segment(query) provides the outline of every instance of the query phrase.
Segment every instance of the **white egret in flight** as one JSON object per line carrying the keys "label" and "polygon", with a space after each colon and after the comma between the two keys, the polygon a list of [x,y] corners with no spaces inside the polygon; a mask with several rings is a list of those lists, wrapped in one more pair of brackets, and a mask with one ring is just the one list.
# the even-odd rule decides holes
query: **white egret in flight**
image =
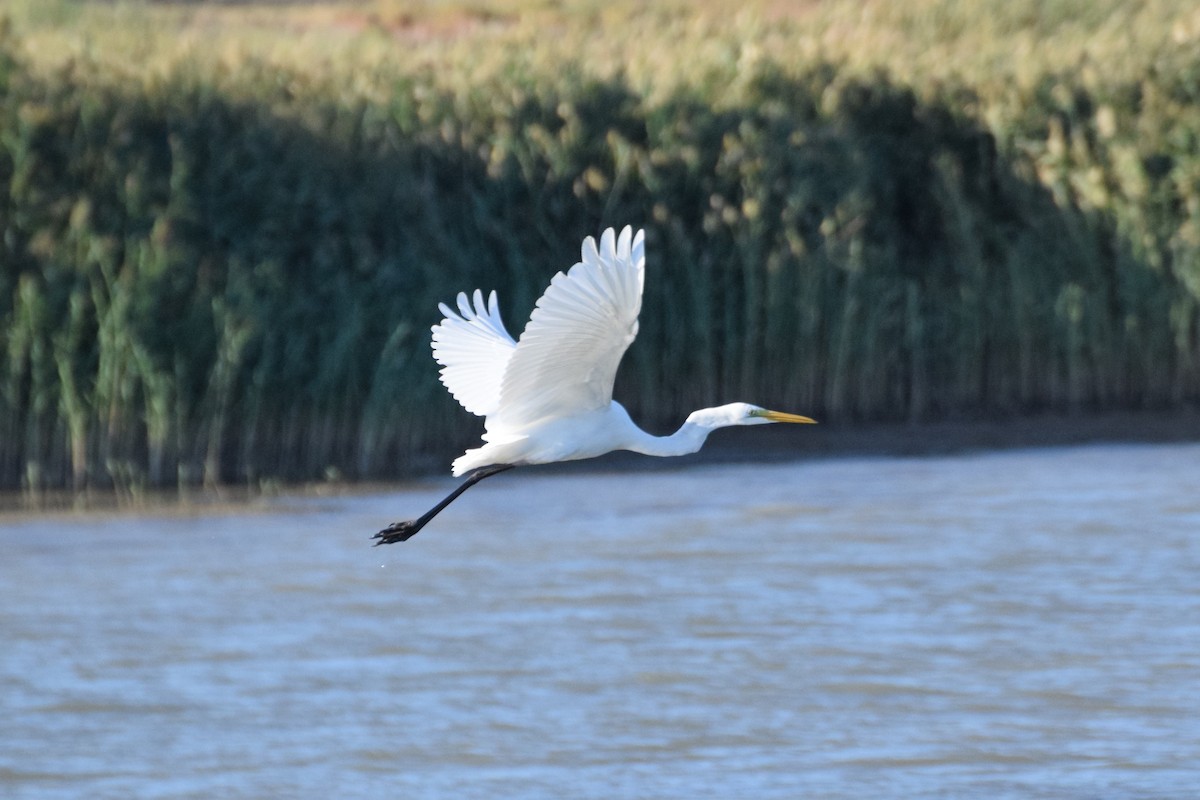
{"label": "white egret in flight", "polygon": [[485,478],[516,466],[590,458],[619,449],[655,456],[676,456],[698,452],[711,430],[728,426],[778,422],[813,423],[809,417],[779,412],[740,402],[694,411],[675,434],[659,437],[639,429],[621,405],[611,399],[618,363],[637,334],[644,275],[644,235],[626,226],[618,237],[611,228],[602,233],[599,248],[591,236],[583,242],[581,260],[565,273],[557,273],[538,302],[519,341],[509,335],[500,317],[494,290],[486,302],[478,289],[471,300],[463,293],[458,294],[458,314],[443,303],[438,306],[446,318],[432,328],[432,354],[441,367],[441,381],[468,412],[487,418],[483,446],[468,451],[452,463],[454,476],[468,475],[466,480],[440,503],[415,520],[393,523],[375,535],[377,545],[407,540],[469,487]]}

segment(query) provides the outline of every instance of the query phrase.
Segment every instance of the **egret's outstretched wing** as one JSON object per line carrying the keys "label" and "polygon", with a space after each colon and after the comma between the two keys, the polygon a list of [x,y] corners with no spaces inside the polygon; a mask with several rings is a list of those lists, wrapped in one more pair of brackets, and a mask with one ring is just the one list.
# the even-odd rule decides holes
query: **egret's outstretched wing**
{"label": "egret's outstretched wing", "polygon": [[539,299],[505,372],[495,419],[489,418],[489,429],[517,430],[543,419],[605,408],[611,400],[613,384],[620,360],[637,333],[644,274],[644,235],[626,227],[617,238],[611,228],[602,233],[599,249],[591,236],[583,242],[581,261],[564,273],[557,273],[543,296]]}
{"label": "egret's outstretched wing", "polygon": [[445,318],[433,328],[432,346],[435,360],[442,365],[441,380],[450,392],[468,412],[482,416],[493,414],[499,404],[504,373],[517,344],[508,333],[499,315],[496,293],[492,291],[485,306],[481,292],[476,290],[473,297],[474,308],[465,293],[458,294],[458,314],[444,304],[438,305]]}

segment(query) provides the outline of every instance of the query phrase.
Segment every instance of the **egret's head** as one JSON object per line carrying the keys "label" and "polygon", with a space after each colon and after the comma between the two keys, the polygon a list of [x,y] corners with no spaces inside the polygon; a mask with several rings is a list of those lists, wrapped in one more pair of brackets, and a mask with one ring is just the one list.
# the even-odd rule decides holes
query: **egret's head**
{"label": "egret's head", "polygon": [[745,403],[732,403],[725,405],[693,412],[688,418],[688,422],[706,428],[716,428],[737,425],[754,425],[780,422],[814,424],[815,420],[805,416],[769,410],[761,407]]}

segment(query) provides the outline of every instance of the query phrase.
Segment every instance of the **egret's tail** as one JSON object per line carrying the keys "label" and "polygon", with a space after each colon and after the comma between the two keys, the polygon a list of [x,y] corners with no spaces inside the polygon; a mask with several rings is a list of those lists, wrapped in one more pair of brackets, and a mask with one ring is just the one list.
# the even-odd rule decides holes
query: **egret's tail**
{"label": "egret's tail", "polygon": [[463,475],[473,469],[491,462],[482,455],[488,448],[485,446],[466,451],[463,455],[454,460],[452,467],[452,475],[458,477]]}
{"label": "egret's tail", "polygon": [[524,437],[519,437],[500,441],[491,441],[478,448],[470,449],[452,463],[452,474],[457,477],[461,476],[481,467],[499,464],[515,464],[525,462],[526,459],[521,451],[521,447]]}

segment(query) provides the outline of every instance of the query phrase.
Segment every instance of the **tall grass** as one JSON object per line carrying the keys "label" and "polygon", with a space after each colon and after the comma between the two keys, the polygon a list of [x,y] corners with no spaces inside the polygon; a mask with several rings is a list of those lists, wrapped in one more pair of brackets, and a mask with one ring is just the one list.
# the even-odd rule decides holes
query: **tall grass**
{"label": "tall grass", "polygon": [[551,274],[573,262],[581,236],[628,222],[647,226],[649,268],[641,332],[618,379],[618,398],[652,428],[670,427],[691,407],[744,398],[834,419],[924,419],[960,414],[1177,406],[1200,398],[1200,56],[1181,46],[1110,74],[1084,62],[1019,81],[976,82],[874,71],[852,63],[747,54],[746,42],[726,37],[669,85],[540,53],[513,55],[506,64],[448,75],[403,59],[306,66],[282,58],[182,59],[140,72],[102,53],[78,51],[52,64],[36,60],[8,28],[0,44],[0,263],[0,485],[38,487],[383,477],[430,467],[478,433],[437,382],[426,333],[439,303],[463,288],[499,288],[510,327],[517,329]]}

